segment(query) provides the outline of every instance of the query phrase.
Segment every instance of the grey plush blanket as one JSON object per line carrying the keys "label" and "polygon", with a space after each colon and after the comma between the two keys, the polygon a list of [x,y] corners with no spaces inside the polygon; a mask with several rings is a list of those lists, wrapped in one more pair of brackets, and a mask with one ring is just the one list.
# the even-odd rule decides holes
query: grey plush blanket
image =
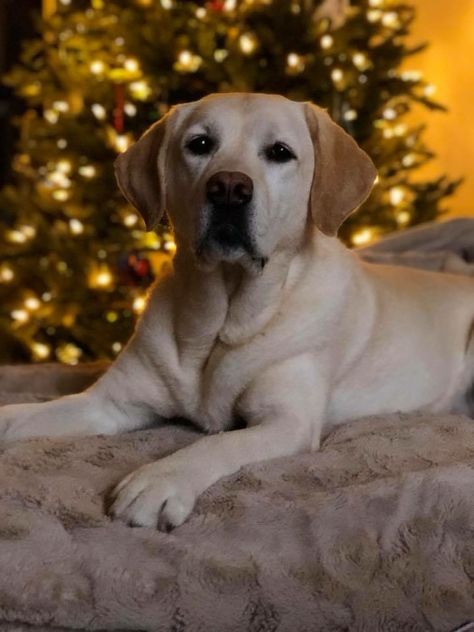
{"label": "grey plush blanket", "polygon": [[[394,416],[361,420],[330,433],[320,452],[254,464],[215,484],[201,496],[189,521],[168,535],[149,529],[135,529],[110,521],[103,510],[105,493],[127,472],[196,440],[200,434],[188,427],[166,427],[111,437],[97,436],[80,439],[38,439],[0,447],[0,627],[2,631],[63,629],[240,632],[438,631],[449,632],[474,619],[474,423],[463,416]],[[17,367],[0,369],[0,403],[39,400],[38,389],[50,396],[84,386],[98,374],[96,368],[74,369]]]}
{"label": "grey plush blanket", "polygon": [[[144,463],[157,459],[199,438],[199,433],[183,424],[111,437],[97,436],[80,439],[40,439],[0,446],[0,632],[71,630],[142,630],[157,632],[449,632],[474,629],[474,597],[474,421],[462,416],[421,415],[373,417],[346,425],[327,436],[320,452],[254,464],[215,484],[200,497],[189,521],[168,535],[149,529],[135,529],[110,521],[103,508],[107,492],[125,474]],[[469,274],[474,272],[474,220],[460,220],[407,231],[360,253],[368,259]],[[0,403],[39,401],[83,389],[101,373],[103,366],[76,367],[0,367]]]}

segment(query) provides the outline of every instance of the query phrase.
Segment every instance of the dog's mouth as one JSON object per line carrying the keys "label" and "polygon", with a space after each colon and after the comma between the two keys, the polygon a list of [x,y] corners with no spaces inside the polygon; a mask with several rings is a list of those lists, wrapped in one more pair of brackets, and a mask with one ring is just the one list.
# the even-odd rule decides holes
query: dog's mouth
{"label": "dog's mouth", "polygon": [[218,223],[211,223],[197,244],[195,250],[196,258],[202,263],[207,266],[220,262],[237,263],[241,264],[245,267],[251,267],[254,272],[262,270],[267,262],[267,258],[261,255],[249,234],[248,231],[230,222],[222,222]]}

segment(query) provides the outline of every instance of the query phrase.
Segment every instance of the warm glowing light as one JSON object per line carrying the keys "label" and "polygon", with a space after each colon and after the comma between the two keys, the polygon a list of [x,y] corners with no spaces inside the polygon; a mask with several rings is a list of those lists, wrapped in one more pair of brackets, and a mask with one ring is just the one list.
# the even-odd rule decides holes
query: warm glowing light
{"label": "warm glowing light", "polygon": [[239,44],[241,49],[243,53],[248,55],[252,54],[255,50],[257,45],[257,41],[254,35],[250,33],[245,33],[240,36],[239,40]]}
{"label": "warm glowing light", "polygon": [[397,13],[392,11],[393,12],[388,12],[383,14],[382,20],[382,24],[387,27],[392,28],[396,28],[400,27],[400,21]]}
{"label": "warm glowing light", "polygon": [[344,76],[344,75],[343,71],[339,68],[335,68],[331,71],[331,76],[332,80],[336,83],[341,82]]}
{"label": "warm glowing light", "polygon": [[96,60],[92,62],[91,63],[89,67],[91,72],[96,75],[103,74],[104,72],[106,67],[104,62],[100,60]]}
{"label": "warm glowing light", "polygon": [[380,7],[384,5],[385,0],[369,0],[368,4],[372,7]]}
{"label": "warm glowing light", "polygon": [[404,167],[409,167],[415,164],[416,160],[416,155],[411,153],[406,155],[402,158],[402,163]]}
{"label": "warm glowing light", "polygon": [[20,227],[19,225],[19,230],[28,238],[33,238],[36,234],[36,230],[33,226],[27,225],[21,225]]}
{"label": "warm glowing light", "polygon": [[135,116],[137,113],[137,108],[134,104],[130,103],[126,103],[124,107],[124,110],[127,115],[131,117]]}
{"label": "warm glowing light", "polygon": [[83,233],[84,229],[84,227],[83,223],[79,220],[75,218],[71,218],[69,222],[69,226],[72,233],[77,235]]}
{"label": "warm glowing light", "polygon": [[7,232],[7,236],[8,240],[14,243],[24,243],[27,241],[27,237],[22,231],[18,230],[11,230]]}
{"label": "warm glowing light", "polygon": [[415,82],[421,80],[423,75],[420,71],[412,70],[406,70],[408,71],[403,71],[400,75],[403,81],[411,81]]}
{"label": "warm glowing light", "polygon": [[170,240],[164,242],[164,249],[171,253],[174,253],[176,250],[176,244],[174,241]]}
{"label": "warm glowing light", "polygon": [[11,267],[5,264],[4,265],[0,267],[0,282],[3,283],[7,283],[13,280],[14,276],[14,273]]}
{"label": "warm glowing light", "polygon": [[194,55],[190,50],[184,50],[179,53],[177,62],[175,66],[178,71],[185,72],[196,72],[200,66],[202,62],[202,58],[198,55]]}
{"label": "warm glowing light", "polygon": [[214,58],[216,62],[221,63],[228,57],[229,51],[225,49],[216,49],[214,52]]}
{"label": "warm glowing light", "polygon": [[114,353],[118,353],[120,352],[122,348],[122,344],[121,343],[117,341],[112,344],[112,349]]}
{"label": "warm glowing light", "polygon": [[358,116],[357,111],[353,109],[350,109],[346,111],[343,116],[346,121],[351,121],[356,120]]}
{"label": "warm glowing light", "polygon": [[172,8],[173,6],[173,4],[172,0],[161,0],[161,4],[164,9],[168,10]]}
{"label": "warm glowing light", "polygon": [[305,67],[304,59],[299,55],[295,53],[290,53],[287,57],[287,63],[289,70],[298,73],[303,71]]}
{"label": "warm glowing light", "polygon": [[411,220],[411,216],[409,212],[404,210],[405,211],[401,211],[396,214],[396,220],[399,226],[406,226]]}
{"label": "warm glowing light", "polygon": [[133,302],[133,310],[137,313],[142,313],[146,305],[146,297],[144,296],[136,296]]}
{"label": "warm glowing light", "polygon": [[428,97],[430,97],[434,95],[436,93],[437,89],[435,85],[433,84],[428,84],[424,87],[423,91],[424,95]]}
{"label": "warm glowing light", "polygon": [[64,113],[69,111],[69,103],[63,100],[58,100],[53,102],[53,109],[57,111],[57,112],[61,112]]}
{"label": "warm glowing light", "polygon": [[59,117],[58,113],[51,109],[46,109],[43,114],[45,119],[50,123],[52,124],[56,124],[59,118]]}
{"label": "warm glowing light", "polygon": [[397,116],[397,112],[394,108],[388,107],[384,109],[383,113],[383,117],[387,120],[394,120]]}
{"label": "warm glowing light", "polygon": [[357,246],[361,246],[365,245],[369,243],[375,238],[375,232],[372,228],[368,227],[359,230],[354,233],[351,237],[351,241],[353,245]]}
{"label": "warm glowing light", "polygon": [[83,165],[78,168],[78,171],[81,176],[88,178],[93,178],[96,174],[97,172],[95,166],[91,165]]}
{"label": "warm glowing light", "polygon": [[47,345],[42,343],[32,342],[31,349],[35,358],[36,359],[41,360],[45,359],[49,357],[51,352],[51,348]]}
{"label": "warm glowing light", "polygon": [[27,311],[23,309],[16,309],[11,312],[11,318],[15,320],[20,323],[24,323],[28,321],[29,319],[29,315]]}
{"label": "warm glowing light", "polygon": [[93,103],[95,104],[92,104],[91,109],[95,117],[99,120],[104,120],[106,117],[106,111],[105,107],[101,104],[97,103]]}
{"label": "warm glowing light", "polygon": [[76,365],[82,353],[81,349],[78,348],[75,344],[71,343],[63,344],[56,349],[56,355],[61,362],[72,365]]}
{"label": "warm glowing light", "polygon": [[151,95],[152,91],[150,87],[147,82],[143,80],[135,81],[129,84],[129,90],[133,97],[139,100],[144,100],[148,99]]}
{"label": "warm glowing light", "polygon": [[206,17],[207,13],[206,9],[204,7],[200,7],[196,9],[196,13],[195,13],[197,18],[202,19]]}
{"label": "warm glowing light", "polygon": [[114,145],[116,150],[120,153],[126,151],[131,144],[132,142],[131,138],[127,135],[125,135],[117,134],[114,140]]}
{"label": "warm glowing light", "polygon": [[68,173],[70,172],[72,167],[72,163],[68,160],[64,159],[57,161],[56,168],[62,173]]}
{"label": "warm glowing light", "polygon": [[324,34],[321,38],[320,42],[323,49],[327,49],[331,48],[334,42],[334,40],[332,36],[328,34]]}
{"label": "warm glowing light", "polygon": [[25,300],[24,304],[27,309],[31,310],[35,310],[39,308],[41,304],[37,297],[30,297]]}
{"label": "warm glowing light", "polygon": [[373,23],[379,21],[383,14],[383,12],[377,9],[372,9],[367,12],[367,18],[369,22]]}
{"label": "warm glowing light", "polygon": [[405,191],[403,187],[397,186],[393,186],[389,191],[389,198],[390,202],[393,206],[397,206],[404,200],[405,196]]}
{"label": "warm glowing light", "polygon": [[354,64],[358,69],[362,71],[367,70],[370,66],[371,65],[367,55],[361,52],[357,52],[352,56],[352,60]]}
{"label": "warm glowing light", "polygon": [[137,223],[138,219],[137,215],[133,214],[130,213],[124,217],[123,223],[128,227],[132,227],[133,226]]}
{"label": "warm glowing light", "polygon": [[55,200],[60,201],[65,201],[69,199],[69,193],[67,190],[63,189],[58,189],[52,193],[52,196]]}
{"label": "warm glowing light", "polygon": [[136,58],[127,58],[124,63],[124,68],[128,71],[132,73],[138,72],[140,68],[140,64]]}
{"label": "warm glowing light", "polygon": [[406,124],[404,123],[399,123],[394,127],[393,131],[395,136],[402,136],[406,133],[408,128]]}
{"label": "warm glowing light", "polygon": [[91,287],[102,288],[107,288],[112,284],[113,278],[110,268],[106,264],[102,264],[92,273],[90,280]]}
{"label": "warm glowing light", "polygon": [[115,311],[108,311],[106,314],[106,319],[109,323],[113,323],[117,321],[118,319],[118,313]]}

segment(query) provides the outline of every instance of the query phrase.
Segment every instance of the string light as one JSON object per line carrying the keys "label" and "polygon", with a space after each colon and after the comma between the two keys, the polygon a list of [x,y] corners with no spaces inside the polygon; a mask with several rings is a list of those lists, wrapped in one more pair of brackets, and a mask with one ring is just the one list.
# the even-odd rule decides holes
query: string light
{"label": "string light", "polygon": [[415,164],[416,160],[416,155],[412,153],[403,156],[402,161],[403,166],[408,167],[409,167]]}
{"label": "string light", "polygon": [[43,114],[44,117],[48,122],[52,124],[56,124],[59,120],[59,116],[57,112],[51,109],[46,109]]}
{"label": "string light", "polygon": [[371,64],[366,54],[365,54],[361,52],[357,52],[352,56],[352,60],[354,64],[358,69],[362,71],[367,70],[370,66]]}
{"label": "string light", "polygon": [[69,193],[67,190],[63,189],[60,189],[53,191],[52,196],[55,200],[60,201],[67,201],[69,198]]}
{"label": "string light", "polygon": [[105,107],[101,104],[97,103],[93,103],[95,104],[92,104],[91,109],[95,117],[99,120],[104,120],[106,117],[106,111]]}
{"label": "string light", "polygon": [[13,280],[14,276],[14,273],[12,268],[6,264],[5,264],[0,267],[0,282],[3,283],[8,283]]}
{"label": "string light", "polygon": [[170,9],[173,7],[173,3],[172,0],[161,0],[161,5],[165,10],[169,10]]}
{"label": "string light", "polygon": [[139,295],[134,298],[132,306],[134,311],[137,313],[141,313],[144,311],[146,304],[146,299],[145,295]]}
{"label": "string light", "polygon": [[62,100],[58,100],[53,102],[53,109],[57,111],[57,112],[61,112],[64,113],[69,111],[69,104],[65,101]]}
{"label": "string light", "polygon": [[42,343],[36,342],[32,342],[31,348],[34,358],[38,360],[42,360],[48,358],[51,352],[51,348],[47,345]]}
{"label": "string light", "polygon": [[326,34],[321,37],[320,43],[322,48],[327,50],[327,49],[331,48],[334,42],[334,40],[332,36],[328,34]]}
{"label": "string light", "polygon": [[331,72],[331,77],[334,83],[339,83],[343,80],[344,76],[344,75],[343,71],[339,68],[334,68]]}
{"label": "string light", "polygon": [[404,200],[405,196],[405,191],[403,187],[399,186],[395,186],[389,189],[389,198],[390,202],[393,206],[397,206]]}
{"label": "string light", "polygon": [[113,144],[117,152],[121,153],[127,150],[130,145],[132,144],[132,140],[130,136],[125,134],[116,134]]}
{"label": "string light", "polygon": [[434,95],[436,93],[437,89],[435,85],[433,84],[428,84],[424,87],[423,91],[424,95],[428,97],[430,97]]}
{"label": "string light", "polygon": [[88,178],[93,178],[96,174],[97,172],[95,166],[91,165],[83,165],[78,168],[78,171],[81,176]]}
{"label": "string light", "polygon": [[401,211],[399,211],[396,215],[396,220],[399,226],[403,227],[407,225],[411,220],[411,216],[409,212],[405,210]]}
{"label": "string light", "polygon": [[214,58],[216,62],[221,63],[228,57],[229,52],[225,49],[216,49],[214,53]]}
{"label": "string light", "polygon": [[33,311],[39,308],[41,304],[37,297],[30,297],[25,300],[24,304],[26,308]]}
{"label": "string light", "polygon": [[103,289],[108,287],[112,284],[113,276],[110,269],[107,264],[103,263],[96,268],[94,268],[89,278],[89,284],[91,288]]}
{"label": "string light", "polygon": [[372,9],[374,10],[369,10],[367,13],[367,18],[369,22],[374,23],[381,19],[383,15],[382,11],[381,11],[377,9]]}
{"label": "string light", "polygon": [[174,67],[179,71],[184,72],[196,72],[200,66],[202,62],[202,58],[188,50],[184,50],[179,53],[177,62]]}
{"label": "string light", "polygon": [[129,84],[129,89],[132,96],[136,99],[144,101],[150,97],[152,93],[152,91],[148,83],[144,80],[140,80],[138,81],[134,81]]}
{"label": "string light", "polygon": [[117,341],[112,344],[112,351],[117,354],[118,353],[120,352],[122,348],[122,344],[121,343]]}
{"label": "string light", "polygon": [[196,9],[196,13],[195,14],[198,19],[202,19],[206,17],[207,13],[205,8],[204,7],[200,7]]}
{"label": "string light", "polygon": [[130,103],[126,103],[124,107],[124,110],[127,115],[131,117],[135,116],[137,113],[137,108],[134,104]]}
{"label": "string light", "polygon": [[90,70],[93,74],[98,75],[103,74],[105,71],[106,67],[104,62],[100,60],[95,60],[89,65]]}
{"label": "string light", "polygon": [[123,222],[125,226],[130,227],[134,226],[137,222],[138,221],[138,217],[134,214],[130,214],[125,215]]}
{"label": "string light", "polygon": [[67,343],[59,346],[56,350],[56,355],[59,360],[64,363],[72,365],[76,365],[78,363],[79,359],[82,354],[82,350],[78,348],[75,344],[71,343]]}
{"label": "string light", "polygon": [[347,121],[352,121],[357,119],[358,115],[355,109],[349,109],[344,113],[343,118]]}
{"label": "string light", "polygon": [[82,234],[84,230],[84,226],[82,222],[75,218],[73,218],[69,220],[69,225],[71,232],[72,233],[76,235],[81,234]]}
{"label": "string light", "polygon": [[400,27],[400,23],[398,15],[396,12],[385,12],[382,18],[382,24],[387,27],[392,28],[398,28]]}
{"label": "string light", "polygon": [[387,120],[394,120],[397,116],[397,111],[393,108],[387,107],[389,108],[385,108],[383,112],[383,117]]}
{"label": "string light", "polygon": [[423,75],[420,71],[412,70],[406,70],[408,71],[403,71],[400,75],[403,81],[409,81],[416,82],[421,80]]}
{"label": "string light", "polygon": [[299,73],[303,71],[305,67],[304,59],[296,53],[289,53],[287,57],[287,63],[289,70],[295,73]]}
{"label": "string light", "polygon": [[19,323],[24,323],[28,321],[29,319],[29,315],[27,311],[23,309],[17,309],[12,311],[10,315],[11,315],[12,319],[18,322]]}
{"label": "string light", "polygon": [[140,66],[138,60],[135,58],[127,58],[124,63],[124,68],[131,73],[135,73],[139,71],[140,70]]}
{"label": "string light", "polygon": [[27,241],[27,237],[24,233],[19,230],[11,230],[6,233],[6,235],[8,240],[14,243],[24,243]]}
{"label": "string light", "polygon": [[375,230],[369,227],[366,227],[355,232],[351,237],[351,241],[354,246],[362,246],[367,244],[371,242],[375,237]]}
{"label": "string light", "polygon": [[248,55],[252,54],[255,50],[257,45],[257,41],[254,35],[250,33],[245,33],[240,36],[239,41],[239,45],[241,50],[244,54]]}

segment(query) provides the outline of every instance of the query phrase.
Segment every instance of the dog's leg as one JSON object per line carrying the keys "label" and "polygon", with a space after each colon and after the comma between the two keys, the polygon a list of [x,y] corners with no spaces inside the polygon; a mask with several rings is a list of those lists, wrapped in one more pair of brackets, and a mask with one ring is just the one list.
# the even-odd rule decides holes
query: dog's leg
{"label": "dog's leg", "polygon": [[144,349],[150,351],[151,344],[145,345],[136,339],[98,381],[82,393],[65,396],[49,402],[28,404],[17,404],[0,407],[0,440],[14,440],[42,436],[65,436],[95,434],[113,434],[146,427],[164,417],[173,416],[172,403],[166,385],[147,362]]}
{"label": "dog's leg", "polygon": [[289,360],[262,375],[243,396],[239,405],[239,411],[247,420],[249,428],[209,436],[161,460],[144,466],[128,475],[112,492],[110,514],[134,526],[158,527],[163,530],[182,524],[191,512],[197,496],[219,479],[233,473],[246,464],[262,460],[291,455],[318,448],[326,399],[325,387],[309,355]]}

